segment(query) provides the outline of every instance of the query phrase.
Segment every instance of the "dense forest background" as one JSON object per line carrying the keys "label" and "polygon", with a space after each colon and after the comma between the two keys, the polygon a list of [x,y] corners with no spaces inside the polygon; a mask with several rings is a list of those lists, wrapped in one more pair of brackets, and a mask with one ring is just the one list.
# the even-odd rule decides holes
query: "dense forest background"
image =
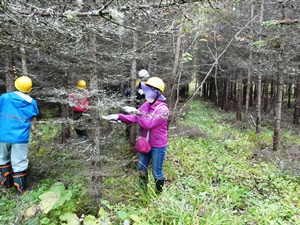
{"label": "dense forest background", "polygon": [[[81,151],[89,151],[95,195],[101,198],[103,177],[107,175],[103,171],[106,150],[118,141],[116,133],[120,132],[101,119],[101,115],[120,111],[121,106],[128,105],[134,106],[135,95],[125,99],[122,92],[129,86],[134,93],[137,72],[141,69],[147,69],[151,76],[157,76],[165,80],[167,101],[171,113],[169,127],[176,126],[178,119],[186,113],[188,103],[197,98],[207,98],[224,112],[234,112],[242,130],[255,129],[258,140],[265,120],[273,126],[273,142],[271,148],[276,151],[281,149],[281,130],[283,121],[286,127],[299,135],[300,111],[300,89],[299,20],[300,2],[296,0],[256,0],[250,1],[228,0],[223,1],[213,0],[86,0],[68,1],[4,0],[0,2],[0,76],[0,93],[14,90],[14,80],[17,76],[26,75],[32,78],[34,87],[30,95],[37,100],[41,114],[34,123],[33,134],[39,137],[42,128],[38,125],[49,124],[57,130],[55,136],[57,144],[54,148],[65,148],[64,143],[75,151],[79,145],[70,144],[75,137],[67,97],[80,78],[86,80],[92,96],[89,112],[91,116],[85,121],[89,129],[90,138]],[[137,132],[136,127],[132,125],[129,143],[133,144]],[[34,146],[36,153],[44,148],[41,142]],[[47,169],[38,172],[41,176]],[[40,166],[37,161],[33,168]]]}
{"label": "dense forest background", "polygon": [[[28,75],[34,80],[34,89],[32,94],[41,105],[53,103],[59,108],[62,119],[69,116],[69,108],[66,104],[66,96],[75,85],[78,79],[86,79],[93,96],[93,104],[91,108],[95,147],[99,149],[99,132],[97,124],[100,120],[99,114],[113,108],[118,107],[124,103],[120,98],[125,88],[131,87],[133,94],[137,71],[143,68],[147,69],[151,75],[161,77],[166,83],[166,94],[172,113],[171,123],[175,121],[178,114],[185,105],[179,106],[178,102],[186,102],[198,95],[209,97],[218,106],[226,111],[235,109],[237,120],[252,120],[255,124],[258,134],[263,113],[274,113],[274,150],[280,147],[280,133],[281,107],[293,109],[289,119],[291,124],[299,125],[299,45],[298,37],[299,32],[298,15],[300,6],[297,1],[199,1],[194,0],[170,1],[79,1],[1,1],[1,82],[2,92],[13,90],[13,82],[15,76]],[[69,127],[64,122],[63,141],[69,136]],[[194,81],[193,93],[189,96],[189,84]],[[281,104],[285,98],[288,105]]]}

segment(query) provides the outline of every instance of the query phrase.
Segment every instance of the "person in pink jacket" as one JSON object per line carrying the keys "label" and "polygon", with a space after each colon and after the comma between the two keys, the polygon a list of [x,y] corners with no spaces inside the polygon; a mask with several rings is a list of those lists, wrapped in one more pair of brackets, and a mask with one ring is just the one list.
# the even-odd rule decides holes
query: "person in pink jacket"
{"label": "person in pink jacket", "polygon": [[146,188],[148,181],[148,167],[151,159],[152,163],[152,173],[155,179],[156,189],[159,194],[162,191],[164,183],[164,175],[162,170],[168,143],[168,132],[167,130],[169,111],[167,104],[163,101],[167,99],[163,96],[164,90],[164,83],[159,77],[152,77],[146,82],[142,82],[141,86],[146,98],[146,102],[142,104],[137,113],[128,115],[122,114],[112,114],[107,117],[111,120],[119,120],[126,124],[130,124],[135,123],[139,124],[141,135],[146,138],[147,134],[147,131],[150,130],[149,138],[149,142],[151,146],[151,151],[148,153],[139,153],[138,168],[140,175],[140,179],[143,186],[142,188]]}

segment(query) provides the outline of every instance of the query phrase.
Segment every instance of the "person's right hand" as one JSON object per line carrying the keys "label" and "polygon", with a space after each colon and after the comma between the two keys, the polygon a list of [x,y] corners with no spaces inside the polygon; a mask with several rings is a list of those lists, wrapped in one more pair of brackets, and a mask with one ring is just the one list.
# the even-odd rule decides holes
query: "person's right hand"
{"label": "person's right hand", "polygon": [[118,114],[111,114],[106,117],[110,120],[115,120],[115,121],[119,119],[119,118]]}

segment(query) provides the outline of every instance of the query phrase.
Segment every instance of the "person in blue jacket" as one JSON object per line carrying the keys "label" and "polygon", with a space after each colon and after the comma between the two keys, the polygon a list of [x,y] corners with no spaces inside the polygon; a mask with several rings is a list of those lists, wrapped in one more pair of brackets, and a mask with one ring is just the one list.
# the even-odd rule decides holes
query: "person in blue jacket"
{"label": "person in blue jacket", "polygon": [[22,194],[25,192],[26,184],[26,173],[28,166],[28,145],[30,134],[32,119],[37,116],[39,112],[36,101],[27,94],[32,88],[32,80],[27,76],[21,76],[15,80],[15,86],[17,91],[7,93],[0,95],[0,174],[0,181],[3,186],[10,187],[15,186],[18,194]]}

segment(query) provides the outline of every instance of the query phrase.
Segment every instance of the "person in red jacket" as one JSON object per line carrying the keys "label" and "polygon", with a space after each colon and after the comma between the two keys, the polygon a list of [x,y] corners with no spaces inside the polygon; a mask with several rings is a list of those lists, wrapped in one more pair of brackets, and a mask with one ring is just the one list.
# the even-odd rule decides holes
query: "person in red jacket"
{"label": "person in red jacket", "polygon": [[77,83],[77,89],[75,90],[68,96],[69,104],[72,108],[72,113],[73,119],[75,122],[74,128],[79,138],[88,138],[88,134],[84,123],[81,122],[83,115],[87,115],[83,113],[86,113],[88,110],[88,108],[90,100],[90,93],[86,88],[86,82],[83,80],[79,80]]}

